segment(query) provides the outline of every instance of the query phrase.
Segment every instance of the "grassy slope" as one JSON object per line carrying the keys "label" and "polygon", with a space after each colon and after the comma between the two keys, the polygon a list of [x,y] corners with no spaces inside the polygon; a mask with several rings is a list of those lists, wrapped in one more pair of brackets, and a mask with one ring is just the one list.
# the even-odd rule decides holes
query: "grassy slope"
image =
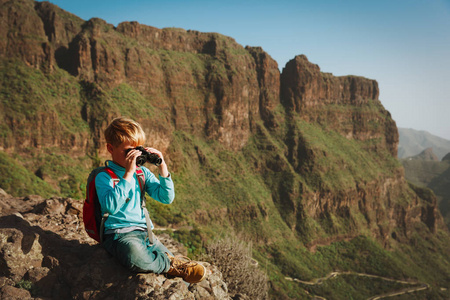
{"label": "grassy slope", "polygon": [[[301,184],[303,191],[314,190],[320,185],[331,191],[352,187],[356,181],[369,181],[380,174],[387,173],[398,165],[388,154],[381,153],[379,157],[372,157],[365,150],[366,144],[345,139],[332,131],[297,120],[295,125],[311,149],[324,155],[315,155],[311,166],[315,171],[299,175],[287,161],[285,154],[284,133],[268,133],[261,124],[257,124],[260,130],[250,140],[245,149],[237,153],[224,150],[218,143],[180,132],[174,132],[170,150],[175,170],[173,176],[177,190],[177,199],[171,207],[153,203],[149,206],[155,221],[161,225],[172,223],[193,228],[171,233],[190,248],[191,253],[198,253],[206,240],[234,234],[253,242],[254,256],[267,271],[273,283],[273,297],[282,297],[307,298],[305,290],[324,296],[332,294],[335,299],[366,298],[374,293],[373,280],[365,279],[356,284],[352,277],[344,277],[328,286],[309,287],[284,280],[284,275],[306,280],[324,276],[332,270],[349,270],[400,278],[412,278],[442,286],[449,280],[448,257],[442,257],[448,247],[448,237],[444,232],[433,237],[423,228],[427,240],[418,234],[413,245],[398,245],[393,252],[385,250],[377,242],[365,237],[359,237],[348,242],[344,241],[321,247],[314,254],[308,251],[303,243],[314,237],[331,235],[327,225],[311,219],[302,220],[304,232],[291,230],[292,225],[299,221],[278,197],[274,189],[286,189],[300,194],[297,185]],[[2,117],[13,114],[25,120],[44,110],[53,110],[59,119],[61,131],[69,135],[89,131],[88,123],[80,118],[79,114],[86,100],[83,91],[87,88],[60,69],[47,77],[37,70],[31,70],[16,62],[3,63],[1,81]],[[69,157],[64,149],[54,148],[36,150],[31,148],[24,152],[10,153],[1,152],[0,165],[2,176],[0,186],[14,195],[41,194],[45,196],[56,194],[82,199],[87,172],[99,161],[93,154]],[[127,115],[133,113],[145,99],[128,85],[122,85],[112,90],[102,92],[100,100],[107,104],[111,110]],[[345,233],[346,219],[331,216],[334,227]],[[13,133],[3,125],[1,137],[7,140]],[[21,188],[11,184],[11,180],[32,182]],[[143,117],[153,115],[155,109],[151,107],[141,112]],[[294,197],[299,205],[308,200]],[[428,294],[432,295],[441,293],[435,288]],[[101,107],[90,106],[94,112]],[[36,174],[45,179],[49,184],[43,182]]]}
{"label": "grassy slope", "polygon": [[[328,246],[320,247],[316,253],[310,253],[301,241],[306,238],[290,231],[289,222],[290,215],[284,215],[272,200],[271,187],[279,186],[277,180],[285,178],[284,174],[296,176],[298,180],[303,180],[291,170],[266,174],[264,181],[257,171],[260,164],[272,160],[281,159],[283,148],[275,141],[268,141],[270,137],[255,136],[242,153],[229,153],[213,142],[207,142],[178,133],[176,145],[186,161],[186,168],[179,170],[174,178],[177,188],[177,200],[173,205],[173,212],[182,212],[197,211],[198,206],[203,211],[216,211],[222,207],[228,210],[231,218],[223,220],[219,218],[210,220],[207,225],[199,226],[201,234],[208,238],[212,238],[226,234],[232,226],[235,232],[246,239],[253,241],[255,256],[267,270],[275,285],[274,295],[287,294],[291,297],[299,297],[304,294],[305,286],[283,280],[286,275],[305,280],[325,276],[329,271],[340,270],[362,272],[381,275],[399,279],[414,278],[423,282],[434,282],[438,286],[445,286],[450,274],[447,272],[448,258],[444,254],[445,248],[436,237],[431,241],[426,241],[418,235],[414,237],[414,245],[398,245],[393,252],[382,248],[377,242],[362,236],[348,242],[339,242]],[[319,139],[323,136],[329,136],[319,147],[326,147],[331,161],[341,152],[340,160],[346,161],[342,156],[349,156],[356,160],[354,167],[349,166],[347,170],[328,177],[322,181],[332,185],[346,185],[346,177],[358,172],[357,163],[369,164],[376,177],[383,172],[389,172],[390,167],[399,167],[395,159],[381,162],[362,155],[364,143],[349,141],[339,135],[316,128],[304,129],[311,139]],[[374,279],[358,279],[348,276],[339,281],[339,290],[334,285],[306,289],[319,295],[333,294],[336,299],[346,299],[350,295],[356,299],[376,294],[383,290],[373,286]],[[322,234],[328,234],[314,221],[309,219],[308,224],[315,227]],[[430,295],[436,294],[437,300],[441,291],[435,286],[432,291],[424,292]],[[196,161],[199,152],[203,155],[204,163],[199,165]],[[429,257],[429,249],[437,248],[437,256]],[[273,151],[263,151],[271,144]],[[446,233],[438,233],[447,241]],[[420,228],[428,236],[427,228]],[[270,212],[265,219],[264,211]],[[336,184],[335,177],[341,177]],[[370,176],[365,172],[361,177]],[[246,208],[254,206],[254,211]],[[308,124],[300,124],[305,128]],[[328,161],[323,165],[330,165]]]}
{"label": "grassy slope", "polygon": [[400,159],[401,162],[405,169],[405,178],[409,181],[416,185],[425,187],[429,185],[433,179],[445,172],[450,166],[450,161],[430,161],[418,160]]}
{"label": "grassy slope", "polygon": [[437,196],[439,205],[439,209],[444,218],[444,220],[449,229],[450,227],[450,161],[446,160],[442,161],[428,161],[418,160],[400,159],[401,162],[405,170],[405,176],[407,180],[416,185],[430,188]]}
{"label": "grassy slope", "polygon": [[[276,142],[271,145],[277,150],[264,152],[268,142],[261,137],[255,137],[242,153],[228,153],[212,142],[208,143],[180,133],[176,145],[184,151],[187,162],[186,168],[176,173],[177,199],[173,206],[174,212],[196,211],[196,207],[202,206],[202,210],[217,211],[220,207],[227,208],[231,216],[231,225],[229,220],[213,219],[205,226],[199,226],[200,232],[208,238],[213,238],[225,234],[232,227],[240,236],[253,241],[255,256],[267,270],[275,285],[274,293],[286,293],[293,298],[303,294],[305,286],[283,280],[285,275],[305,280],[324,276],[329,272],[336,270],[363,272],[400,279],[410,278],[429,283],[433,282],[438,286],[445,286],[449,279],[448,264],[448,255],[445,256],[446,246],[439,242],[439,235],[448,244],[448,237],[444,231],[427,242],[419,233],[414,237],[414,245],[396,245],[394,251],[386,251],[377,242],[362,236],[347,242],[343,241],[319,248],[316,253],[310,253],[301,241],[306,238],[291,231],[287,219],[292,216],[281,214],[272,199],[271,186],[278,186],[278,178],[283,178],[283,171],[265,175],[265,182],[256,171],[259,163],[282,157]],[[388,171],[390,166],[399,167],[395,159],[380,163],[375,159],[361,156],[363,144],[348,140],[330,132],[325,132],[318,128],[310,129],[311,137],[332,136],[321,146],[330,149],[327,158],[336,159],[334,151],[353,157],[357,162],[371,165],[375,176]],[[353,283],[356,279],[350,276],[339,280],[339,290],[334,285],[306,289],[319,295],[333,294],[336,299],[346,299],[350,295],[356,299],[380,293],[380,289],[372,286],[375,279],[358,279],[358,284]],[[341,185],[345,184],[346,176],[358,171],[349,166],[347,171],[336,174]],[[204,164],[195,163],[197,153],[196,146],[206,159]],[[322,234],[328,234],[310,219],[307,223],[314,227]],[[251,213],[245,214],[249,206],[256,206],[254,218]],[[440,289],[435,287],[427,295],[437,294],[439,300]],[[425,227],[416,229],[423,232],[423,236],[430,236]],[[335,184],[333,175],[323,181],[329,180],[329,185]],[[433,256],[429,256],[429,249],[437,249]],[[268,217],[264,218],[264,211],[268,211]],[[289,171],[284,171],[289,175],[294,175]],[[346,222],[337,218],[336,222]],[[359,176],[370,176],[364,173]],[[358,152],[360,157],[354,158]],[[334,148],[337,143],[340,147]]]}
{"label": "grassy slope", "polygon": [[[56,136],[68,138],[81,132],[87,133],[89,129],[86,123],[81,120],[80,115],[81,108],[78,83],[65,72],[58,70],[49,76],[45,76],[41,71],[29,68],[16,61],[2,61],[0,68],[0,91],[1,103],[0,118],[6,122],[15,121],[10,127],[6,123],[2,123],[0,134],[4,144],[13,144],[12,138],[20,144],[22,140],[33,140],[38,144],[42,144],[42,140],[34,137],[46,138],[51,144]],[[67,149],[54,148],[42,149],[37,150],[32,144],[27,144],[9,154],[2,152],[2,172],[1,187],[13,195],[40,194],[47,196],[61,193],[65,195],[77,198],[82,198],[82,183],[84,176],[77,166],[82,162],[84,158],[74,159],[67,155]],[[54,118],[58,128],[58,132],[52,132],[53,129],[45,128],[46,124],[41,124],[42,128],[37,128],[37,124],[49,116]],[[25,186],[17,189],[17,185]],[[46,178],[46,184],[41,180]],[[30,186],[27,182],[34,182]],[[14,182],[14,184],[7,183],[10,181]]]}
{"label": "grassy slope", "polygon": [[[445,223],[446,223],[448,228],[450,228],[450,166],[442,173],[436,177],[429,183],[428,187],[432,189],[437,196],[439,201],[439,208],[444,218]],[[448,163],[450,161],[445,161]]]}

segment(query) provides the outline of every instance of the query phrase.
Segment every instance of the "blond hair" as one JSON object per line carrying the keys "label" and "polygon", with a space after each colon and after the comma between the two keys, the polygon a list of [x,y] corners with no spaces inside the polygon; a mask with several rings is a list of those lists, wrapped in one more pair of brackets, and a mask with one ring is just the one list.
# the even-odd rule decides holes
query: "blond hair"
{"label": "blond hair", "polygon": [[135,146],[143,145],[145,141],[145,134],[140,124],[130,119],[120,117],[113,120],[106,129],[104,133],[106,142],[116,147],[126,141]]}

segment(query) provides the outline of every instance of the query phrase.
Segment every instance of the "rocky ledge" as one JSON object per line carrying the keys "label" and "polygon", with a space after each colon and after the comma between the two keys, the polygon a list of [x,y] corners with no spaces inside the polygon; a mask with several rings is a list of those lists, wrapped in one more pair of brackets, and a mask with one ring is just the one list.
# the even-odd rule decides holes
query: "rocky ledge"
{"label": "rocky ledge", "polygon": [[[85,234],[82,219],[82,201],[66,198],[56,198],[44,199],[38,196],[13,197],[0,190],[0,299],[168,299],[231,299],[221,273],[216,266],[203,262],[209,274],[203,282],[187,287],[180,278],[169,279],[164,276],[150,273],[132,273],[123,267],[99,245]],[[161,235],[157,237],[175,254],[186,254],[186,249],[167,235]]]}

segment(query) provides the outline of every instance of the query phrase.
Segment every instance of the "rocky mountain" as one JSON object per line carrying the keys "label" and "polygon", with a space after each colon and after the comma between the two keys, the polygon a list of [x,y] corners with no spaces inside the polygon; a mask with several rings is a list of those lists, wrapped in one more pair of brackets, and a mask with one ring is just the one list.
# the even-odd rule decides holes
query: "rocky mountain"
{"label": "rocky mountain", "polygon": [[436,196],[438,201],[438,208],[443,216],[448,228],[450,228],[450,153],[445,156],[442,161],[438,161],[437,157],[433,152],[431,148],[430,148],[423,151],[421,154],[400,160],[405,170],[405,177],[409,182],[422,187],[430,188]]}
{"label": "rocky mountain", "polygon": [[414,156],[420,153],[424,150],[431,147],[440,161],[446,154],[450,152],[450,141],[437,136],[433,135],[428,132],[405,128],[398,128],[399,133],[399,137],[398,158],[405,158]]}
{"label": "rocky mountain", "polygon": [[88,172],[107,158],[102,132],[113,118],[120,115],[134,118],[143,125],[149,144],[165,153],[176,185],[177,197],[173,205],[165,206],[148,202],[152,218],[158,225],[181,229],[177,239],[188,248],[188,255],[196,255],[209,240],[234,235],[252,243],[253,255],[261,266],[265,266],[271,282],[271,297],[276,298],[309,298],[312,293],[323,296],[333,292],[333,299],[367,298],[376,294],[375,290],[392,288],[376,284],[368,277],[357,283],[351,278],[340,279],[338,288],[332,285],[316,287],[293,283],[285,277],[305,279],[319,278],[335,270],[356,271],[406,279],[414,278],[430,284],[430,288],[418,295],[445,299],[446,291],[438,289],[450,281],[448,246],[450,239],[432,193],[406,182],[403,169],[396,157],[399,138],[396,124],[379,99],[379,88],[375,80],[354,76],[337,77],[323,72],[303,55],[295,56],[280,72],[277,63],[259,47],[242,47],[231,38],[218,34],[170,28],[160,29],[134,22],[124,22],[115,27],[100,19],[83,20],[47,2],[0,0],[0,116],[4,121],[0,127],[0,186],[15,197],[38,193],[44,197],[61,196],[82,200]]}
{"label": "rocky mountain", "polygon": [[[438,199],[438,206],[440,211],[444,218],[445,223],[446,223],[448,228],[450,228],[450,163],[448,160],[444,160],[440,163],[443,164],[440,168],[445,170],[444,171],[431,179],[427,186],[435,193]],[[445,165],[447,168],[445,169]]]}
{"label": "rocky mountain", "polygon": [[405,158],[408,160],[414,160],[431,161],[439,161],[439,159],[434,153],[432,148],[427,148],[417,155],[411,157]]}

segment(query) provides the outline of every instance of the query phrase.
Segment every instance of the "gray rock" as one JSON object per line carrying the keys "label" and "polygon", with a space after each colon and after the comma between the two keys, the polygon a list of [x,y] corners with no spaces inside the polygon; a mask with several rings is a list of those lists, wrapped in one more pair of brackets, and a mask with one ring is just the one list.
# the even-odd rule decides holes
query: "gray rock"
{"label": "gray rock", "polygon": [[[200,283],[188,286],[179,278],[169,279],[162,275],[147,273],[133,273],[123,267],[100,246],[86,235],[81,219],[82,203],[78,200],[58,198],[44,199],[37,197],[14,198],[8,195],[0,195],[0,203],[3,203],[3,208],[0,212],[0,299],[174,299],[231,299],[228,293],[227,284],[222,280],[222,275],[216,266],[203,261],[208,273],[206,279]],[[158,236],[164,244],[175,254],[187,254],[186,248],[166,235]]]}

